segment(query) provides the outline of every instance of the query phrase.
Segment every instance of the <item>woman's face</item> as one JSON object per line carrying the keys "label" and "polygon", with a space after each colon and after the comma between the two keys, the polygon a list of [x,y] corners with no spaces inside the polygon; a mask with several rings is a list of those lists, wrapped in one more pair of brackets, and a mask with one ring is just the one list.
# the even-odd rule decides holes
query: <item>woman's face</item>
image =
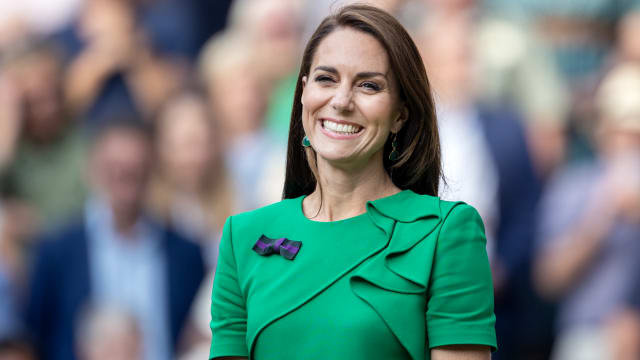
{"label": "woman's face", "polygon": [[374,160],[374,156],[381,157],[384,145],[390,133],[399,131],[403,123],[402,108],[399,99],[397,85],[389,66],[388,55],[380,43],[372,36],[362,32],[347,28],[336,30],[323,39],[317,48],[308,75],[303,78],[303,87],[302,100],[303,108],[302,119],[305,132],[318,156],[319,161],[324,160],[335,164],[360,167]]}
{"label": "woman's face", "polygon": [[174,184],[180,187],[191,190],[197,189],[206,179],[207,174],[212,165],[215,155],[215,148],[213,144],[211,126],[207,117],[205,104],[194,98],[185,98],[173,104],[162,114],[159,140],[159,154],[164,167]]}

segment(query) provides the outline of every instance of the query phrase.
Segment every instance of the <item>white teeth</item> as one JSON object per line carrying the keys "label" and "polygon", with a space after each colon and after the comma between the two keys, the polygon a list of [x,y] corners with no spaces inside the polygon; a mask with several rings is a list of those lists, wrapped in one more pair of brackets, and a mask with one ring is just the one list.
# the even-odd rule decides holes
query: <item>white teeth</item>
{"label": "white teeth", "polygon": [[352,134],[358,132],[360,129],[360,127],[348,124],[340,124],[332,121],[324,120],[323,123],[324,128],[325,128],[334,132],[341,133]]}

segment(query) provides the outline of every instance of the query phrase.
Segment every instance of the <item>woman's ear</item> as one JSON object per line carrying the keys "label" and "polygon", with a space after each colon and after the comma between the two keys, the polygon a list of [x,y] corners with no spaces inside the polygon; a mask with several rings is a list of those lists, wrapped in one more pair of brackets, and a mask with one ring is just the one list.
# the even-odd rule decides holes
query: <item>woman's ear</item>
{"label": "woman's ear", "polygon": [[[303,92],[306,85],[307,80],[307,76],[303,76],[301,80],[302,84],[302,86]],[[304,95],[303,97],[302,95],[300,100],[302,105],[304,105]]]}
{"label": "woman's ear", "polygon": [[407,107],[403,105],[401,110],[391,126],[391,132],[396,133],[400,131],[408,119],[409,115],[409,111]]}

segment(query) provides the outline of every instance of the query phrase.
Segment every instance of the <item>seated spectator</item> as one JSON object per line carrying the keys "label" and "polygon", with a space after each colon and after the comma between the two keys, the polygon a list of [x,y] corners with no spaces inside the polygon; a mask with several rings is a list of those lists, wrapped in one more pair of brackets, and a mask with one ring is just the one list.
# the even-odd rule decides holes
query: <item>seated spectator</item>
{"label": "seated spectator", "polygon": [[636,64],[622,64],[615,67],[605,78],[598,91],[595,103],[599,110],[599,122],[595,134],[597,156],[595,160],[575,165],[563,170],[550,183],[541,207],[541,225],[535,277],[539,291],[550,298],[560,300],[557,327],[558,337],[552,359],[614,359],[612,345],[606,333],[606,322],[624,306],[636,281],[638,260],[640,256],[640,156],[640,67]]}
{"label": "seated spectator", "polygon": [[81,219],[43,239],[35,262],[27,308],[27,324],[31,329],[41,359],[76,360],[74,340],[78,335],[76,322],[83,306],[90,302],[96,304],[107,303],[119,306],[132,314],[140,326],[143,359],[170,359],[196,292],[203,278],[204,266],[199,247],[173,231],[163,227],[146,215],[143,207],[151,157],[151,143],[146,129],[134,122],[110,121],[95,134],[90,154],[89,172],[91,195]]}

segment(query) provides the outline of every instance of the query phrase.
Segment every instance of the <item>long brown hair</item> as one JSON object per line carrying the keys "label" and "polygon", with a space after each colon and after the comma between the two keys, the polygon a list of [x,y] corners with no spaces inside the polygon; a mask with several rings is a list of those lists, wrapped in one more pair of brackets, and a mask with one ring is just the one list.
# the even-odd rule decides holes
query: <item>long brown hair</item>
{"label": "long brown hair", "polygon": [[295,93],[291,116],[288,144],[286,172],[283,194],[284,199],[307,195],[313,192],[316,186],[317,177],[316,154],[312,147],[304,148],[301,143],[304,135],[301,98],[303,89],[302,78],[308,75],[316,49],[324,38],[338,28],[351,28],[371,35],[379,41],[387,52],[391,69],[396,77],[399,89],[399,97],[408,109],[408,118],[401,130],[397,134],[400,156],[396,161],[389,161],[388,156],[391,150],[391,135],[384,146],[383,166],[395,185],[401,189],[410,189],[416,193],[437,196],[441,170],[441,162],[440,147],[435,108],[425,68],[419,52],[409,34],[395,18],[381,9],[367,5],[356,4],[343,7],[323,20],[309,40],[304,51]]}

